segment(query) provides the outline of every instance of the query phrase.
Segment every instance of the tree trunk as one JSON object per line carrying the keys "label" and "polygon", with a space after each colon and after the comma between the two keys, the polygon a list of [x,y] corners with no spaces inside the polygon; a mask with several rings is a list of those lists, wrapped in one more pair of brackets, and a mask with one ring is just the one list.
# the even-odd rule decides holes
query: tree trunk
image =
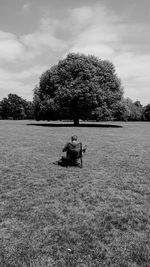
{"label": "tree trunk", "polygon": [[79,126],[79,118],[77,117],[75,118],[74,119],[74,126]]}

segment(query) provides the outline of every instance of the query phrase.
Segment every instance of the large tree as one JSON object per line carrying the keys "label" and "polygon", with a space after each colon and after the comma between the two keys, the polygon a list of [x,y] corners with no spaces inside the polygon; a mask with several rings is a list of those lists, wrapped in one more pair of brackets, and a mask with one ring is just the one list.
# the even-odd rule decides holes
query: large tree
{"label": "large tree", "polygon": [[93,110],[100,108],[101,112],[105,114],[110,114],[113,106],[117,102],[121,100],[123,93],[120,80],[116,74],[114,66],[111,62],[105,60],[101,60],[91,55],[87,56],[80,54],[75,54],[71,53],[64,59],[58,62],[58,64],[50,68],[41,75],[39,85],[35,90],[34,95],[35,113],[36,119],[43,119],[50,120],[48,119],[68,118],[73,119],[75,125],[79,125],[79,119],[89,119]]}

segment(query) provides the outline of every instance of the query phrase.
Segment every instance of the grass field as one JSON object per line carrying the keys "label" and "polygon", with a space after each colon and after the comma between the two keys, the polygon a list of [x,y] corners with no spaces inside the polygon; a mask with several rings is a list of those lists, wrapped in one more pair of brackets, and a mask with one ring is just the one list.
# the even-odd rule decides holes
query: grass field
{"label": "grass field", "polygon": [[[146,122],[132,123],[112,123],[122,126],[122,128],[108,127],[59,127],[55,125],[35,126],[33,121],[0,121],[0,228],[0,266],[5,267],[103,267],[150,267],[150,123]],[[52,164],[62,155],[61,150],[72,134],[77,134],[84,144],[89,146],[83,161],[83,168],[65,168]]]}

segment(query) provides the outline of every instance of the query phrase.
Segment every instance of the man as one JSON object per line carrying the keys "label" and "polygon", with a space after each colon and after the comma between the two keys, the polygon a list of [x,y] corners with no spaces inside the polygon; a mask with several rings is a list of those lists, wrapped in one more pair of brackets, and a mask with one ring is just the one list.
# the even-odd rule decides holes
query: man
{"label": "man", "polygon": [[81,168],[82,166],[82,157],[83,153],[85,153],[87,147],[86,145],[83,149],[82,147],[82,143],[80,142],[78,142],[78,137],[75,135],[74,134],[71,138],[71,142],[68,142],[63,149],[62,152],[66,152],[66,157],[63,156],[59,162],[58,163],[59,165],[66,166],[78,166],[80,165],[79,160],[80,158],[81,162]]}

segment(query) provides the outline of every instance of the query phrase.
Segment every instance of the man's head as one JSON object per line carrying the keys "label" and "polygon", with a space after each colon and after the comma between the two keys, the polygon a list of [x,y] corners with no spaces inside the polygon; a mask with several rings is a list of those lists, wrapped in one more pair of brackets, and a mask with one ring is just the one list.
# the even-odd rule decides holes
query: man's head
{"label": "man's head", "polygon": [[72,143],[73,142],[76,142],[78,138],[76,135],[73,135],[71,138]]}

